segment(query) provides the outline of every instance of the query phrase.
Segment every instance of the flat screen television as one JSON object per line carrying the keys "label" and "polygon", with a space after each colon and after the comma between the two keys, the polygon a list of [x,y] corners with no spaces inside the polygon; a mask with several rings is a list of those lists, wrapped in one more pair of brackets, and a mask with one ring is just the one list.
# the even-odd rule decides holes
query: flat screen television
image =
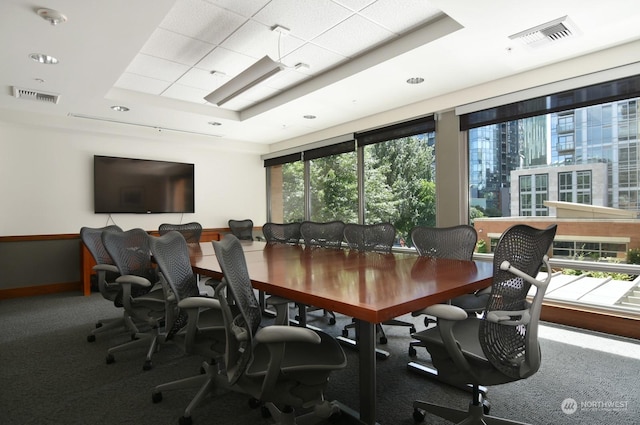
{"label": "flat screen television", "polygon": [[174,162],[104,156],[94,155],[94,213],[194,213],[194,164]]}

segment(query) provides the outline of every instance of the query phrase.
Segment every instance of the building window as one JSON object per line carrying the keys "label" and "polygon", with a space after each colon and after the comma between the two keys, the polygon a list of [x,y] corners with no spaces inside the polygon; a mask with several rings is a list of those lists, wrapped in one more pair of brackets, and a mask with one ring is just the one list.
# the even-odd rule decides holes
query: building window
{"label": "building window", "polygon": [[523,175],[519,177],[520,196],[520,215],[525,216],[548,216],[548,209],[543,203],[548,199],[548,174],[540,174],[538,175]]}

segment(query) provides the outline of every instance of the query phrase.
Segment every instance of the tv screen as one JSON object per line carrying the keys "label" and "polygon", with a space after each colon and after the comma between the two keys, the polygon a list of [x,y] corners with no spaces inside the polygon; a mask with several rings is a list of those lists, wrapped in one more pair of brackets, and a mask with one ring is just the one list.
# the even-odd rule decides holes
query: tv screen
{"label": "tv screen", "polygon": [[113,157],[94,155],[94,207],[95,213],[194,213],[194,164],[127,158]]}

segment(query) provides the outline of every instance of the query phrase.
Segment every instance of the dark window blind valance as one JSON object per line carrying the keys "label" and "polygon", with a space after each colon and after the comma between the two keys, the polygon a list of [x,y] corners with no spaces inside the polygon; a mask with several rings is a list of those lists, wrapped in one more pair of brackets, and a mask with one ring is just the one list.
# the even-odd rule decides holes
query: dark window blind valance
{"label": "dark window blind valance", "polygon": [[301,160],[301,152],[297,152],[295,153],[281,156],[264,160],[264,167],[269,167],[299,161]]}
{"label": "dark window blind valance", "polygon": [[303,157],[305,161],[350,152],[355,151],[355,140],[350,140],[348,141],[339,143],[318,148],[307,150],[303,152]]}
{"label": "dark window blind valance", "polygon": [[435,131],[435,120],[434,116],[429,116],[410,121],[396,124],[389,126],[373,130],[357,133],[355,137],[358,142],[358,146],[368,145],[415,135],[427,133]]}
{"label": "dark window blind valance", "polygon": [[548,95],[483,110],[466,114],[460,116],[460,130],[463,131],[492,124],[526,118],[558,112],[636,97],[640,97],[640,75],[624,78]]}

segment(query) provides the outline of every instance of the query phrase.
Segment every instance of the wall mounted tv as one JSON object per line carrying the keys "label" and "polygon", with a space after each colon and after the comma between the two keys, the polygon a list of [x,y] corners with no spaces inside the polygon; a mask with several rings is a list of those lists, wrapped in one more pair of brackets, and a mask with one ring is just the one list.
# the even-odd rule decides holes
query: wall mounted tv
{"label": "wall mounted tv", "polygon": [[127,158],[113,157],[94,155],[94,207],[95,213],[194,213],[194,164]]}

